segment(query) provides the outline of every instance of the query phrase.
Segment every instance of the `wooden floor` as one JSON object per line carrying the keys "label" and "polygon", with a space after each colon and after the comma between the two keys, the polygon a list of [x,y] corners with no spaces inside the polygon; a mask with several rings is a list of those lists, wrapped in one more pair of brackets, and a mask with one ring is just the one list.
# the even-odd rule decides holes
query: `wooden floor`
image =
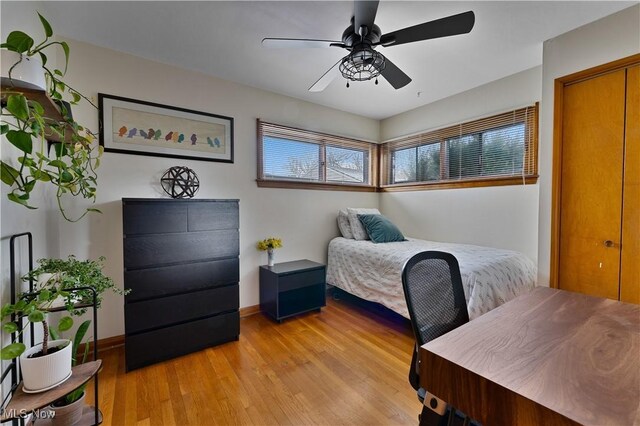
{"label": "wooden floor", "polygon": [[[100,403],[105,425],[198,425],[231,424],[264,425],[287,424],[301,425],[384,424],[417,424],[417,415],[421,407],[407,379],[413,341],[408,322],[398,317],[373,312],[347,302],[330,300],[321,313],[306,314],[278,324],[259,314],[242,319],[240,340],[125,374],[123,347],[100,353],[105,365],[100,375]],[[94,399],[90,392],[88,401]]]}

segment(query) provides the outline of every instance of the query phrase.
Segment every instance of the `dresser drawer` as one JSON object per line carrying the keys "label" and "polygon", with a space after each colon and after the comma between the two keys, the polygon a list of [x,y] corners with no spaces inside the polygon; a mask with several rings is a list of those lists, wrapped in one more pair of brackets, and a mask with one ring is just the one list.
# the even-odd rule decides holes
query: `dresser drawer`
{"label": "dresser drawer", "polygon": [[139,334],[125,336],[125,354],[127,371],[186,354],[219,344],[238,339],[239,334],[239,312],[224,314]]}
{"label": "dresser drawer", "polygon": [[317,284],[321,284],[325,283],[326,276],[325,275],[325,268],[302,272],[281,276],[279,278],[279,291],[282,292],[288,291]]}
{"label": "dresser drawer", "polygon": [[218,231],[206,231],[171,234],[140,235],[131,237],[127,236],[124,241],[124,265],[126,269],[132,269],[156,266],[162,266],[184,262],[193,262],[201,260],[211,260],[226,257],[237,257],[239,253],[238,230],[220,230]]}
{"label": "dresser drawer", "polygon": [[188,231],[202,231],[226,229],[239,229],[239,207],[237,202],[196,202],[188,205]]}
{"label": "dresser drawer", "polygon": [[226,285],[239,281],[239,258],[233,258],[213,261],[185,264],[129,271],[124,271],[124,287],[133,290],[125,298],[126,303],[147,299]]}
{"label": "dresser drawer", "polygon": [[277,318],[283,318],[307,311],[319,309],[326,306],[326,290],[324,284],[317,284],[312,286],[304,287],[289,291],[283,292],[278,295],[277,306]]}
{"label": "dresser drawer", "polygon": [[123,231],[125,235],[163,233],[187,232],[187,204],[178,202],[171,203],[145,202],[125,202],[123,204]]}
{"label": "dresser drawer", "polygon": [[125,321],[127,334],[133,334],[143,331],[201,318],[228,311],[237,310],[239,306],[239,297],[238,284],[223,287],[144,301],[125,304]]}

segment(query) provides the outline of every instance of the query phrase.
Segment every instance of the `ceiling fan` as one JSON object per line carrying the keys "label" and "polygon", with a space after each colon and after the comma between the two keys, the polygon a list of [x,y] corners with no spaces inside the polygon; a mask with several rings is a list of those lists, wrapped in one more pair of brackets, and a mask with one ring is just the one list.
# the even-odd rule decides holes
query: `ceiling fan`
{"label": "ceiling fan", "polygon": [[374,79],[378,85],[377,77],[381,74],[396,90],[405,86],[411,82],[411,78],[407,75],[385,56],[375,50],[379,46],[388,47],[425,40],[469,33],[473,28],[475,21],[475,14],[470,11],[431,21],[409,27],[389,33],[382,34],[380,28],[374,23],[378,7],[379,1],[356,1],[351,24],[344,30],[341,41],[311,39],[265,38],[261,41],[264,47],[275,48],[301,47],[312,48],[337,47],[347,49],[350,53],[341,59],[318,79],[308,90],[312,92],[318,92],[324,90],[334,79],[340,73],[347,81],[347,88],[350,81],[364,81]]}

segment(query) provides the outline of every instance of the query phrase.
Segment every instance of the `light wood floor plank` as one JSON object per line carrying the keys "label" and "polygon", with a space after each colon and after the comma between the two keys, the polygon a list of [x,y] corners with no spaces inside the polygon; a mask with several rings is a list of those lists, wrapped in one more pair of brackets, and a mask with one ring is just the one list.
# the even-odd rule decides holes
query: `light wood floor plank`
{"label": "light wood floor plank", "polygon": [[[329,300],[328,305],[322,312],[298,316],[278,324],[259,314],[241,319],[241,334],[239,340],[125,374],[124,348],[115,348],[101,353],[104,364],[100,377],[100,404],[106,425],[332,425],[416,425],[420,404],[407,379],[413,341],[408,321],[395,316],[342,301]],[[92,390],[89,386],[88,399],[93,400]]]}

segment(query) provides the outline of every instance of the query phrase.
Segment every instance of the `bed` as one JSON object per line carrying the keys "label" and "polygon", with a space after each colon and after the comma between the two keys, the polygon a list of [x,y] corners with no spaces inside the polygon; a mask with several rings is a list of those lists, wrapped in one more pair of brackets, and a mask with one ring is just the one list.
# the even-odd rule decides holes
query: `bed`
{"label": "bed", "polygon": [[403,293],[401,277],[402,268],[408,259],[420,251],[433,250],[449,252],[458,259],[470,319],[474,319],[521,294],[529,291],[535,286],[537,273],[535,264],[523,254],[513,251],[472,245],[434,242],[410,238],[406,241],[376,244],[368,240],[357,240],[338,237],[330,241],[328,252],[327,283],[366,300],[379,303],[407,318],[409,317]]}

